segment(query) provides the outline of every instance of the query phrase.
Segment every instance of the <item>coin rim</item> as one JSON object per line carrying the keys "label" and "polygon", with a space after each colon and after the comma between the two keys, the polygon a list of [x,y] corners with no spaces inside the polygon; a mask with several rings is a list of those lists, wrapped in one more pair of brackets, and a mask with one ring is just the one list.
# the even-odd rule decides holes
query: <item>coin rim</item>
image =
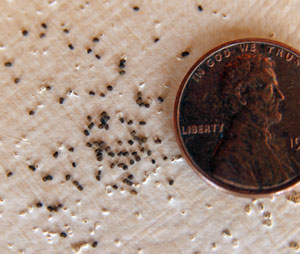
{"label": "coin rim", "polygon": [[194,70],[199,66],[201,62],[214,52],[220,49],[230,45],[238,44],[243,43],[247,43],[264,42],[274,44],[276,45],[292,51],[297,54],[300,59],[300,51],[284,43],[275,40],[260,38],[243,38],[226,42],[219,45],[210,50],[197,60],[192,66],[186,74],[181,83],[177,93],[174,105],[173,118],[173,130],[174,128],[177,143],[185,159],[192,168],[202,179],[210,185],[226,193],[229,193],[237,196],[248,197],[268,197],[275,194],[278,195],[288,191],[300,184],[300,174],[292,180],[278,187],[274,187],[269,189],[257,190],[236,187],[216,179],[212,177],[198,166],[196,163],[194,163],[189,153],[185,147],[184,143],[181,136],[179,122],[179,109],[183,91]]}

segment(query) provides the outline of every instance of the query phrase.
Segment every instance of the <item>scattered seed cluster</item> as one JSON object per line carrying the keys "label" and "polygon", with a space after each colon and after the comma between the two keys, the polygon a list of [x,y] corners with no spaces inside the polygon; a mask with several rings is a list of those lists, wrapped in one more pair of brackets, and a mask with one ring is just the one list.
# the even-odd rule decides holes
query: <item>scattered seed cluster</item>
{"label": "scattered seed cluster", "polygon": [[[99,42],[100,42],[100,37],[102,36],[100,33],[100,36],[95,36],[90,39],[90,44],[92,44],[84,49],[85,53],[89,55],[93,55],[97,60],[100,60],[101,59],[101,55],[100,52],[97,51],[96,47]],[[63,28],[63,30],[62,30],[65,35],[68,35],[70,32],[70,30],[64,26],[66,25],[64,24],[62,24]],[[69,42],[67,46],[70,49],[68,50],[74,51],[76,49],[73,43]]]}
{"label": "scattered seed cluster", "polygon": [[[147,125],[147,121],[143,120],[135,121],[133,119],[122,117],[118,118],[110,115],[105,111],[101,111],[96,119],[90,114],[86,116],[87,121],[83,133],[87,138],[86,146],[94,151],[96,162],[101,163],[105,162],[108,167],[101,170],[97,170],[95,174],[95,180],[100,181],[107,171],[114,169],[118,170],[120,176],[119,178],[120,182],[112,182],[110,186],[116,190],[124,186],[135,187],[140,185],[133,173],[130,173],[132,168],[136,169],[141,161],[147,160],[151,165],[155,165],[156,161],[153,156],[152,149],[163,141],[157,136],[150,138],[144,135],[143,127]],[[117,140],[113,143],[106,141],[105,134],[114,135],[113,131],[110,131],[110,124],[123,125],[126,133],[129,138],[125,140]],[[101,139],[94,138],[93,129],[103,130],[103,138]],[[134,195],[138,194],[137,188],[132,188],[129,192]],[[169,179],[169,185],[173,185],[175,180]],[[158,103],[163,103],[163,98],[159,96]],[[162,161],[168,160],[168,156],[162,156]],[[138,98],[142,98],[142,93],[138,91]],[[124,172],[128,172],[126,177],[124,177]]]}

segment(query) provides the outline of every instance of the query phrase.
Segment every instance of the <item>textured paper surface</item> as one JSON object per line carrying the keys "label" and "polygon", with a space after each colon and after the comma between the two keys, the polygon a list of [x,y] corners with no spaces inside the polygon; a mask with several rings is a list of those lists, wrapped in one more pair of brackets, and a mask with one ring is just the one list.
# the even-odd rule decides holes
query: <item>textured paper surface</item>
{"label": "textured paper surface", "polygon": [[[64,1],[54,0],[34,1],[0,0],[0,91],[1,95],[0,112],[0,153],[1,157],[0,180],[0,253],[125,253],[165,254],[232,253],[298,253],[300,220],[298,198],[293,192],[269,199],[254,200],[234,197],[214,189],[201,180],[181,157],[172,128],[172,115],[174,99],[181,81],[187,71],[200,56],[221,43],[238,38],[253,37],[269,38],[281,41],[300,49],[300,36],[298,32],[300,19],[298,1],[224,1],[179,1],[127,1],[123,0],[91,1]],[[93,147],[87,147],[86,142],[105,141],[102,161],[97,161]],[[110,118],[102,120],[103,129],[98,129],[100,115],[105,111]],[[138,92],[140,92],[144,106],[137,105]],[[89,131],[88,115],[96,125]]]}

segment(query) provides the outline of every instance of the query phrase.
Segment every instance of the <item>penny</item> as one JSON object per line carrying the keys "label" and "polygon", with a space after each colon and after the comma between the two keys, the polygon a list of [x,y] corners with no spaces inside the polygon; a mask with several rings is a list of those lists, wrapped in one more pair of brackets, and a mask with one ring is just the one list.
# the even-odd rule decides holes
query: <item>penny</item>
{"label": "penny", "polygon": [[182,82],[175,101],[174,116],[175,130],[179,146],[188,163],[208,182],[219,188],[236,194],[249,195],[263,195],[280,192],[289,189],[299,182],[300,176],[300,53],[291,47],[282,43],[270,40],[260,39],[243,39],[226,43],[215,48],[200,58],[188,72]]}

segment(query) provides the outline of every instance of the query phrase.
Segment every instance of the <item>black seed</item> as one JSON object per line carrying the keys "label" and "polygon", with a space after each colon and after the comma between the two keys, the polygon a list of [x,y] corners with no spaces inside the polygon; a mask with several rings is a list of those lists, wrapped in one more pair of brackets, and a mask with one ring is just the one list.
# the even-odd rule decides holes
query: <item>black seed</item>
{"label": "black seed", "polygon": [[150,106],[150,104],[146,103],[144,106],[147,108],[151,107]]}
{"label": "black seed", "polygon": [[164,155],[163,160],[167,160],[168,159],[166,155],[165,157]]}
{"label": "black seed", "polygon": [[36,202],[36,207],[39,208],[40,208],[44,205],[40,202],[38,202],[37,204]]}
{"label": "black seed", "polygon": [[116,155],[112,152],[110,152],[107,154],[111,157],[114,157]]}
{"label": "black seed", "polygon": [[94,123],[92,121],[88,126],[89,129],[92,129],[94,125]]}
{"label": "black seed", "polygon": [[87,142],[86,145],[88,147],[92,147],[92,144],[89,142]]}
{"label": "black seed", "polygon": [[127,177],[129,180],[133,180],[134,178],[135,177],[131,174]]}
{"label": "black seed", "polygon": [[138,6],[134,6],[133,9],[135,11],[139,11],[139,7]]}
{"label": "black seed", "polygon": [[97,174],[100,175],[101,175],[102,171],[100,170],[99,169]]}
{"label": "black seed", "polygon": [[111,163],[110,168],[114,168],[115,164],[113,163]]}
{"label": "black seed", "polygon": [[65,177],[66,181],[70,180],[71,176],[72,175],[67,174]]}
{"label": "black seed", "polygon": [[99,42],[99,38],[95,37],[93,38],[93,42],[96,42],[94,43]]}
{"label": "black seed", "polygon": [[100,120],[102,125],[105,126],[106,122],[105,118],[103,117],[101,117]]}
{"label": "black seed", "polygon": [[125,151],[123,152],[122,153],[123,156],[128,156],[129,154],[129,152]]}
{"label": "black seed", "polygon": [[153,159],[151,160],[152,164],[155,164],[157,162]]}
{"label": "black seed", "polygon": [[136,103],[140,105],[142,102],[142,97],[138,97],[136,100]]}
{"label": "black seed", "polygon": [[95,94],[95,92],[91,91],[89,91],[89,95],[92,96],[96,95]]}
{"label": "black seed", "polygon": [[29,165],[28,168],[33,171],[37,170],[35,169],[37,168],[33,165]]}
{"label": "black seed", "polygon": [[131,159],[129,162],[132,166],[134,164],[134,160]]}
{"label": "black seed", "polygon": [[139,124],[143,126],[147,124],[146,123],[145,121],[140,121]]}
{"label": "black seed", "polygon": [[148,156],[151,156],[152,152],[151,150],[148,150],[147,153]]}
{"label": "black seed", "polygon": [[47,24],[43,23],[41,25],[42,28],[47,29]]}
{"label": "black seed", "polygon": [[79,184],[77,187],[78,190],[81,191],[83,190],[83,187]]}
{"label": "black seed", "polygon": [[154,141],[156,144],[160,144],[161,143],[161,139],[157,137],[156,137]]}
{"label": "black seed", "polygon": [[56,151],[53,153],[53,157],[56,158],[57,158],[59,154],[58,151]]}
{"label": "black seed", "polygon": [[125,75],[127,73],[123,70],[121,71],[119,71],[120,76],[121,75]]}
{"label": "black seed", "polygon": [[68,29],[64,29],[63,32],[67,34],[69,33],[69,30]]}
{"label": "black seed", "polygon": [[62,204],[58,204],[57,208],[58,206],[58,210],[59,209],[63,207],[63,205]]}
{"label": "black seed", "polygon": [[123,170],[127,170],[128,168],[127,164],[126,166],[125,164],[123,167]]}
{"label": "black seed", "polygon": [[137,191],[133,189],[133,191],[132,189],[130,193],[134,195],[137,195]]}
{"label": "black seed", "polygon": [[75,47],[71,44],[69,44],[68,46],[72,51],[74,48]]}
{"label": "black seed", "polygon": [[100,175],[96,175],[96,178],[99,182],[101,180],[101,176]]}
{"label": "black seed", "polygon": [[19,78],[15,78],[14,81],[15,84],[17,84],[21,81],[20,80]]}
{"label": "black seed", "polygon": [[101,111],[100,118],[106,119],[104,118],[107,116],[107,112],[105,111],[104,111],[102,113]]}
{"label": "black seed", "polygon": [[120,140],[119,139],[117,143],[119,144],[117,145],[122,145],[124,143]]}
{"label": "black seed", "polygon": [[136,157],[135,155],[135,160],[138,161],[142,160],[141,159],[141,158],[138,154]]}
{"label": "black seed", "polygon": [[109,125],[107,123],[105,126],[105,130],[109,130]]}
{"label": "black seed", "polygon": [[124,121],[125,121],[123,117],[122,117],[118,120],[122,123],[124,123]]}
{"label": "black seed", "polygon": [[103,93],[100,94],[101,97],[105,97],[105,94]]}
{"label": "black seed", "polygon": [[74,180],[73,183],[73,185],[78,186],[79,185],[78,181]]}
{"label": "black seed", "polygon": [[50,181],[54,179],[53,178],[51,175],[47,175],[46,178],[46,180]]}
{"label": "black seed", "polygon": [[169,180],[169,185],[173,185],[174,184],[174,180],[172,179]]}
{"label": "black seed", "polygon": [[60,235],[60,237],[65,238],[67,237],[67,234],[65,232],[61,232]]}
{"label": "black seed", "polygon": [[135,144],[134,143],[132,140],[128,140],[128,144],[131,145]]}
{"label": "black seed", "polygon": [[73,152],[74,152],[74,148],[72,147],[71,146],[68,150],[68,151]]}
{"label": "black seed", "polygon": [[187,51],[185,51],[180,54],[182,55],[180,56],[185,57],[189,55],[189,52]]}
{"label": "black seed", "polygon": [[127,184],[127,185],[131,186],[134,184],[129,180],[127,179],[123,179],[123,183]]}
{"label": "black seed", "polygon": [[94,145],[99,147],[100,144],[99,141],[94,141],[93,143]]}
{"label": "black seed", "polygon": [[22,32],[23,36],[27,36],[29,32],[26,30],[22,30]]}
{"label": "black seed", "polygon": [[96,248],[98,244],[98,242],[96,241],[94,241],[91,246],[94,248]]}
{"label": "black seed", "polygon": [[8,62],[10,61],[4,63],[5,67],[11,67],[12,66],[12,62]]}
{"label": "black seed", "polygon": [[99,61],[101,58],[101,56],[97,54],[95,56]]}
{"label": "black seed", "polygon": [[127,123],[128,125],[132,125],[133,123],[132,119],[131,121],[130,119]]}
{"label": "black seed", "polygon": [[107,90],[112,91],[113,89],[113,88],[110,84],[108,87],[107,85]]}
{"label": "black seed", "polygon": [[134,156],[138,155],[137,154],[136,150],[135,152],[132,152],[133,157]]}
{"label": "black seed", "polygon": [[[101,141],[94,141],[93,144],[94,145],[99,147],[101,145],[102,147],[104,144],[104,142],[103,141],[99,142]],[[103,145],[102,144],[103,142]]]}
{"label": "black seed", "polygon": [[108,145],[105,149],[106,152],[110,152],[111,151],[111,147],[109,146]]}
{"label": "black seed", "polygon": [[89,121],[93,120],[92,119],[92,118],[89,114],[87,117],[88,122]]}
{"label": "black seed", "polygon": [[154,42],[157,43],[160,39],[158,37],[154,39]]}
{"label": "black seed", "polygon": [[198,5],[198,9],[201,13],[203,10],[203,9],[201,5]]}
{"label": "black seed", "polygon": [[114,184],[112,187],[114,189],[118,189],[118,186]]}
{"label": "black seed", "polygon": [[110,119],[110,115],[109,117],[108,114],[104,111],[103,113],[102,111],[100,118],[101,116],[101,121],[103,118],[104,123]]}
{"label": "black seed", "polygon": [[34,115],[36,113],[32,110],[30,110],[29,113],[29,115]]}
{"label": "black seed", "polygon": [[146,143],[147,141],[147,137],[141,137],[141,141],[142,143]]}
{"label": "black seed", "polygon": [[126,60],[125,59],[121,59],[119,63],[119,68],[123,69],[124,67],[125,69],[126,64]]}
{"label": "black seed", "polygon": [[62,104],[63,104],[65,99],[62,97],[59,98],[59,103]]}
{"label": "black seed", "polygon": [[7,173],[7,177],[11,177],[13,175],[13,171],[12,173],[11,171]]}
{"label": "black seed", "polygon": [[92,51],[92,49],[91,48],[87,48],[86,51],[89,55]]}
{"label": "black seed", "polygon": [[83,132],[85,136],[89,136],[89,132],[86,128]]}
{"label": "black seed", "polygon": [[46,89],[48,91],[52,89],[52,87],[51,86],[47,86]]}
{"label": "black seed", "polygon": [[102,155],[102,149],[100,148],[96,148],[98,149],[95,149],[96,154],[98,155]]}
{"label": "black seed", "polygon": [[53,212],[54,210],[55,209],[51,206],[48,206],[47,209],[49,212]]}
{"label": "black seed", "polygon": [[45,33],[40,33],[39,36],[40,38],[44,38],[45,37]]}
{"label": "black seed", "polygon": [[157,100],[161,103],[165,100],[160,96],[156,98],[158,99]]}
{"label": "black seed", "polygon": [[76,162],[72,162],[72,166],[75,168],[77,166]]}

